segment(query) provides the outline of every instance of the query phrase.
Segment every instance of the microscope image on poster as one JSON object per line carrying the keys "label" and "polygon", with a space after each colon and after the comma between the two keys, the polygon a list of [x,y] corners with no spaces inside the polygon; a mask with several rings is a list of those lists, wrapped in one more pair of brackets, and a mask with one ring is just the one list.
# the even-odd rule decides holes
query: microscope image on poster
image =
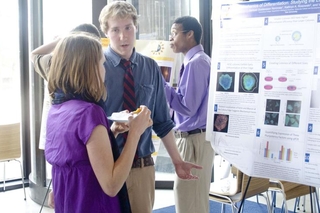
{"label": "microscope image on poster", "polygon": [[234,85],[235,73],[233,72],[218,72],[217,75],[217,84],[216,91],[227,92],[234,92]]}
{"label": "microscope image on poster", "polygon": [[301,106],[301,101],[295,100],[288,100],[287,102],[286,111],[285,122],[285,126],[292,127],[299,127],[300,120]]}
{"label": "microscope image on poster", "polygon": [[171,74],[171,67],[161,66],[160,65],[161,72],[166,82],[170,82]]}
{"label": "microscope image on poster", "polygon": [[228,132],[229,116],[230,115],[219,114],[215,114],[214,117],[214,127],[213,131],[218,132],[223,132],[227,133]]}
{"label": "microscope image on poster", "polygon": [[259,91],[259,79],[260,73],[246,73],[240,72],[239,81],[239,92],[246,93],[258,93]]}
{"label": "microscope image on poster", "polygon": [[279,99],[267,99],[266,102],[266,110],[264,122],[265,125],[272,125],[277,126],[279,121],[279,116],[280,106],[281,100]]}

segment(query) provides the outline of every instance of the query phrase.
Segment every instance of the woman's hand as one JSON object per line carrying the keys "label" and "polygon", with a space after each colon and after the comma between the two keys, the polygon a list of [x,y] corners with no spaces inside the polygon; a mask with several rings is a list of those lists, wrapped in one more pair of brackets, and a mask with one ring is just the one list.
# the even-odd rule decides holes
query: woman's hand
{"label": "woman's hand", "polygon": [[112,132],[113,132],[114,136],[117,137],[118,135],[118,134],[126,132],[129,130],[129,126],[128,123],[113,122],[112,126],[110,127]]}
{"label": "woman's hand", "polygon": [[[115,139],[118,135],[119,134],[126,132],[129,130],[129,126],[127,121],[126,123],[120,122],[115,122],[117,121],[113,122],[110,128],[113,133],[115,137]],[[125,111],[121,111],[120,113],[129,113],[129,111],[127,110],[123,110]]]}
{"label": "woman's hand", "polygon": [[146,128],[150,127],[153,123],[152,119],[150,118],[151,112],[146,106],[141,105],[138,109],[129,113],[128,110],[122,111],[119,113],[126,113],[128,116],[128,122],[122,123],[124,122],[120,122],[114,121],[111,127],[110,128],[116,138],[118,134],[126,132],[132,129],[133,129],[134,132],[139,134],[140,136],[144,132]]}

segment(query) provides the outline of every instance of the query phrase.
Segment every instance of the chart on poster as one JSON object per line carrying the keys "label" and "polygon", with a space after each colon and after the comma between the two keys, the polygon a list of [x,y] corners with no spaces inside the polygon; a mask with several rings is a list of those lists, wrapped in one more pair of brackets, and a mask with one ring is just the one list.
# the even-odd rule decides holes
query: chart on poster
{"label": "chart on poster", "polygon": [[212,21],[213,25],[212,66],[210,85],[209,105],[207,123],[207,137],[217,152],[248,175],[262,177],[273,178],[320,187],[320,76],[319,72],[320,60],[320,0],[273,0],[271,1],[251,1],[247,2],[231,1],[213,1]]}

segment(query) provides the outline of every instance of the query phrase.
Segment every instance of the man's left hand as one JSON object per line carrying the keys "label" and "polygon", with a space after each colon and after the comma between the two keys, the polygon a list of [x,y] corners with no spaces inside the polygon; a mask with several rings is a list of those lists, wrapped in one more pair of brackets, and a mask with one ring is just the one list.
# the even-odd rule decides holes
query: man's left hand
{"label": "man's left hand", "polygon": [[202,166],[197,165],[189,162],[183,161],[180,163],[174,164],[177,176],[182,179],[187,180],[195,180],[199,178],[193,174],[192,176],[191,169],[202,169]]}

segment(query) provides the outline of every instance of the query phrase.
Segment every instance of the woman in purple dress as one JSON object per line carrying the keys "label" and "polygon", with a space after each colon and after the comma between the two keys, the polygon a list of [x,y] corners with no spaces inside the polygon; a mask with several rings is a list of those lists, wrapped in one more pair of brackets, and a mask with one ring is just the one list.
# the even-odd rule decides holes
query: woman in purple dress
{"label": "woman in purple dress", "polygon": [[[66,36],[59,41],[53,53],[48,80],[48,88],[53,104],[49,112],[47,123],[47,131],[45,153],[46,160],[52,165],[52,182],[54,191],[55,213],[124,213],[131,212],[126,189],[125,182],[130,171],[140,136],[152,123],[150,116],[150,111],[146,106],[141,106],[141,112],[135,117],[129,115],[129,122],[122,124],[115,122],[110,128],[101,103],[106,99],[106,90],[104,85],[105,71],[103,64],[105,60],[100,42],[98,39],[84,33],[75,33]],[[114,137],[130,129],[124,149],[120,156]]]}

